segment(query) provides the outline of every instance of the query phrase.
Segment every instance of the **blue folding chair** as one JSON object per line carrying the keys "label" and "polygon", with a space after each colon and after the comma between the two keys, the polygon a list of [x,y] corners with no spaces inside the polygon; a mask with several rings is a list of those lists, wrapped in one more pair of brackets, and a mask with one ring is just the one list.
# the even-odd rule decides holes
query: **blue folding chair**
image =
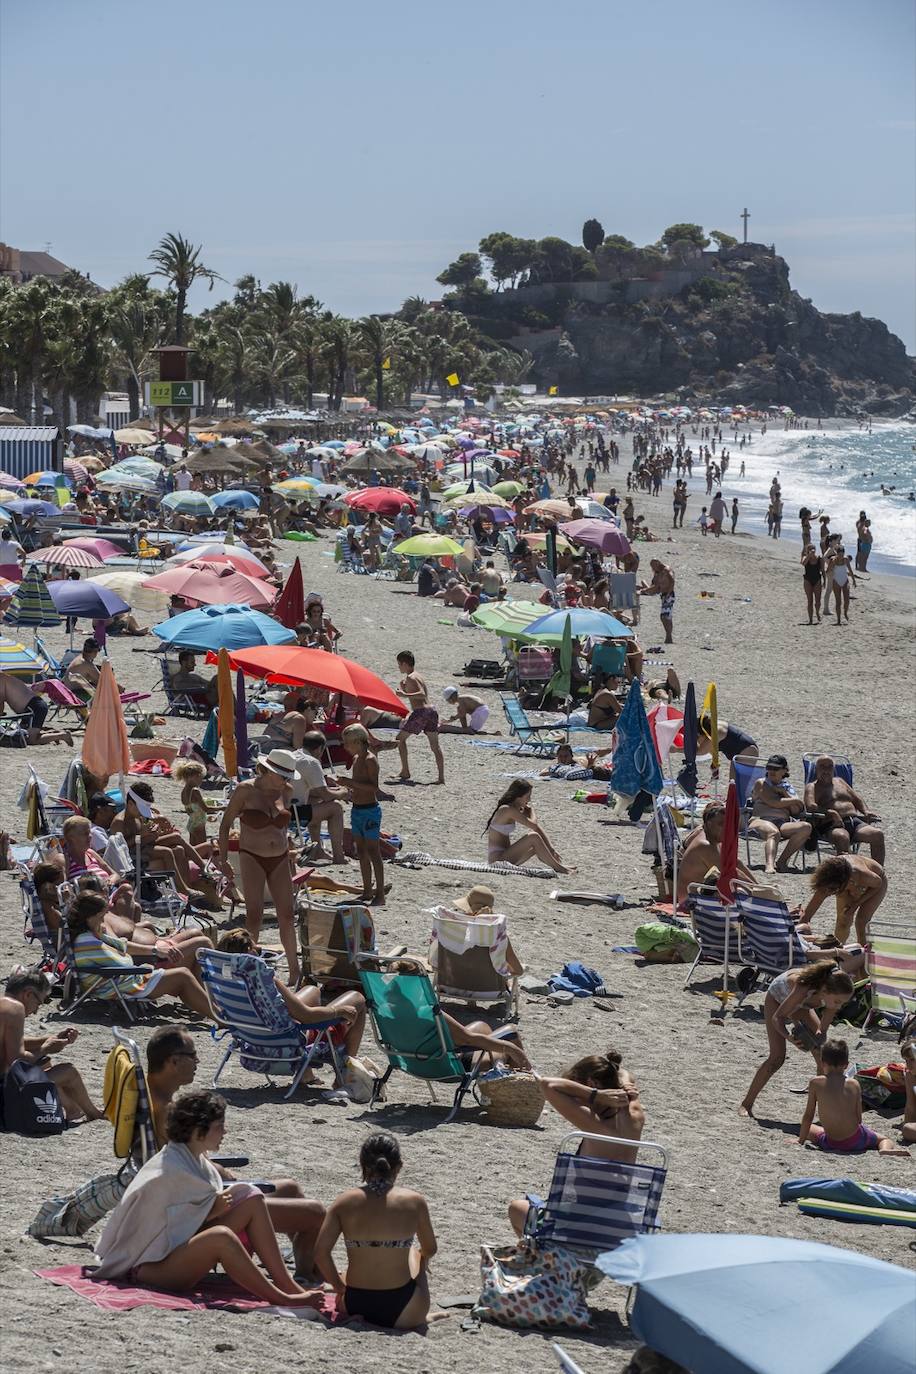
{"label": "blue folding chair", "polygon": [[[739,755],[732,762],[740,811],[740,824],[739,835],[745,840],[747,863],[750,867],[750,840],[763,843],[765,838],[748,829],[753,818],[753,789],[756,782],[767,775],[765,765],[756,761],[744,761]],[[807,871],[804,847],[801,851],[803,871]]]}
{"label": "blue folding chair", "polygon": [[[571,1131],[560,1142],[547,1201],[528,1193],[529,1208],[524,1234],[547,1247],[557,1246],[571,1251],[588,1264],[599,1255],[618,1246],[626,1239],[659,1230],[658,1214],[667,1173],[667,1153],[663,1146],[651,1141],[636,1141]],[[578,1153],[585,1140],[653,1153],[661,1157],[658,1164],[626,1163]]]}
{"label": "blue folding chair", "polygon": [[215,1041],[228,1038],[228,1047],[213,1078],[214,1087],[232,1055],[237,1053],[242,1068],[265,1075],[270,1082],[273,1074],[292,1074],[292,1083],[285,1097],[291,1098],[309,1067],[331,1061],[339,1081],[341,1077],[341,1064],[330,1032],[337,1023],[333,1018],[306,1026],[293,1018],[277,987],[273,971],[265,960],[250,954],[232,954],[203,948],[196,954],[217,1026],[210,1031]]}
{"label": "blue folding chair", "polygon": [[[518,696],[512,693],[499,692],[499,697],[504,710],[511,734],[517,738],[519,745],[537,754],[552,756],[557,748],[557,726],[537,726],[532,723]],[[543,735],[553,735],[552,739],[544,739]]]}
{"label": "blue folding chair", "polygon": [[835,754],[828,750],[823,750],[803,754],[803,773],[805,785],[814,781],[816,760],[821,757],[829,757],[833,760],[835,776],[846,782],[848,786],[853,786],[853,765],[848,756]]}

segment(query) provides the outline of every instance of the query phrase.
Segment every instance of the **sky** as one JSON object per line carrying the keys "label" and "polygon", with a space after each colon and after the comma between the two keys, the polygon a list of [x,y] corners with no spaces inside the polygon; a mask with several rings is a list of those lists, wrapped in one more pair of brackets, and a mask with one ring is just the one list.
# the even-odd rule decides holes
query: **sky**
{"label": "sky", "polygon": [[774,245],[789,261],[792,285],[824,311],[854,311],[882,319],[916,352],[916,90],[916,11],[910,0],[709,0],[691,7],[678,0],[464,0],[459,4],[308,0],[127,0],[0,0],[0,240],[20,248],[45,248],[105,286],[148,266],[147,254],[165,232],[180,232],[203,247],[203,260],[227,280],[212,293],[195,287],[193,309],[231,293],[231,283],[249,271],[261,281],[290,280],[337,312],[356,315],[395,309],[409,294],[438,299],[437,272],[492,230],[579,242],[584,218],[640,243],[653,242],[671,222],[691,221],[741,235],[740,211],[750,209],[749,238]]}

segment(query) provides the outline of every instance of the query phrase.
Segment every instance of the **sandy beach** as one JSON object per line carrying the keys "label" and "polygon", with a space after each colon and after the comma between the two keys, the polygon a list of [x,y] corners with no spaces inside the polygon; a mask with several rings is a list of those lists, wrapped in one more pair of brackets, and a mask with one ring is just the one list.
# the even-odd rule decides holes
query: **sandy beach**
{"label": "sandy beach", "polygon": [[[535,786],[534,806],[555,847],[578,872],[567,880],[490,878],[519,955],[532,973],[545,977],[573,958],[599,969],[614,997],[604,1005],[586,998],[564,1008],[522,996],[521,1029],[531,1060],[543,1072],[556,1075],[581,1054],[616,1047],[639,1082],[647,1119],[644,1136],[671,1151],[661,1221],[666,1230],[753,1232],[821,1240],[901,1264],[911,1263],[910,1230],[808,1219],[778,1203],[779,1184],[792,1177],[835,1176],[912,1187],[914,1160],[821,1154],[798,1148],[797,1131],[812,1061],[796,1051],[759,1100],[757,1122],[739,1118],[737,1107],[766,1046],[759,991],[722,1025],[711,1024],[716,977],[702,974],[685,993],[683,966],[647,966],[612,947],[629,944],[655,886],[639,828],[603,826],[601,807],[572,803],[573,784],[547,780]],[[797,520],[786,517],[781,544],[748,534],[705,539],[694,526],[670,533],[670,484],[659,498],[637,495],[636,507],[662,542],[639,546],[644,573],[653,554],[671,565],[678,581],[671,659],[683,684],[718,685],[719,715],[755,736],[762,755],[784,753],[799,787],[804,753],[828,748],[852,756],[857,788],[885,823],[889,890],[877,920],[913,932],[916,895],[914,593],[912,579],[871,574],[854,593],[849,626],[806,624]],[[103,1122],[34,1143],[9,1135],[0,1136],[6,1223],[0,1243],[4,1320],[1,1363],[9,1371],[58,1368],[70,1355],[103,1374],[131,1367],[159,1374],[209,1369],[216,1351],[233,1372],[344,1368],[371,1371],[546,1371],[556,1368],[548,1335],[492,1327],[463,1332],[460,1314],[415,1335],[221,1313],[103,1312],[34,1276],[33,1269],[92,1261],[91,1241],[42,1244],[23,1234],[40,1201],[112,1166],[111,1129]],[[375,1110],[327,1104],[312,1090],[289,1102],[255,1076],[233,1067],[219,1085],[230,1103],[225,1149],[250,1155],[253,1176],[292,1176],[325,1203],[357,1178],[356,1155],[368,1130],[384,1126],[400,1136],[407,1184],[426,1193],[440,1247],[430,1278],[434,1298],[479,1291],[478,1246],[511,1242],[505,1204],[526,1190],[544,1192],[566,1124],[548,1108],[533,1130],[499,1130],[473,1105],[445,1126],[445,1093],[434,1108],[420,1083],[395,1075],[387,1103]],[[285,564],[300,553],[307,590],[318,590],[343,637],[340,650],[397,683],[396,651],[411,647],[438,704],[468,658],[498,655],[498,642],[482,630],[458,628],[457,614],[392,582],[338,573],[327,538],[310,545],[276,544]],[[447,787],[433,787],[434,767],[424,741],[410,745],[415,786],[398,788],[383,822],[411,850],[483,861],[483,826],[510,775],[539,767],[526,759],[443,735]],[[475,877],[433,867],[414,871],[391,867],[389,905],[378,915],[379,943],[426,951],[430,908],[465,892]],[[623,1322],[626,1294],[607,1281],[593,1294],[594,1332],[560,1341],[588,1373],[622,1371],[636,1346]],[[4,754],[0,777],[0,810],[6,827],[22,838],[25,817],[16,807],[28,760],[55,789],[70,753],[48,747]],[[74,1016],[81,1033],[72,1055],[97,1102],[111,1034],[104,1012]],[[26,960],[16,876],[0,874],[0,967]],[[127,688],[149,688],[156,660],[128,639],[109,641],[116,675]],[[623,893],[624,910],[556,903],[548,895],[557,886]],[[896,1058],[894,1039],[852,1031],[850,1052],[863,1066]],[[207,1086],[221,1054],[206,1032],[198,1030],[199,1085]],[[662,644],[657,600],[645,600],[640,637],[643,646]],[[178,820],[178,784],[153,779],[157,803]],[[798,871],[776,881],[791,904],[805,897],[807,880]],[[625,489],[628,444],[599,484]],[[162,1003],[134,1032],[140,1042],[172,1017]],[[866,1123],[895,1137],[890,1118],[868,1111]],[[62,628],[45,636],[55,653],[68,642]],[[156,734],[177,741],[184,729],[172,720]],[[827,906],[816,920],[819,931],[833,925]],[[382,777],[393,775],[392,755],[382,755]],[[491,724],[504,728],[494,692]],[[687,519],[704,503],[693,493]]]}

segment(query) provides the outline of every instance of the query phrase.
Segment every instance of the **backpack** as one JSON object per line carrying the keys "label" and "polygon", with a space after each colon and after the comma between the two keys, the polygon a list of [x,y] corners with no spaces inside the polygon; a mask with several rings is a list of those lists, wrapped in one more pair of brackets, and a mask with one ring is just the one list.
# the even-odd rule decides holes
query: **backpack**
{"label": "backpack", "polygon": [[103,1089],[105,1114],[114,1127],[114,1152],[117,1158],[127,1158],[131,1152],[135,1136],[139,1094],[136,1067],[126,1047],[117,1043],[109,1053],[106,1063]]}
{"label": "backpack", "polygon": [[59,1135],[65,1128],[65,1118],[58,1090],[44,1070],[17,1058],[7,1069],[3,1082],[2,1113],[4,1131],[27,1136]]}

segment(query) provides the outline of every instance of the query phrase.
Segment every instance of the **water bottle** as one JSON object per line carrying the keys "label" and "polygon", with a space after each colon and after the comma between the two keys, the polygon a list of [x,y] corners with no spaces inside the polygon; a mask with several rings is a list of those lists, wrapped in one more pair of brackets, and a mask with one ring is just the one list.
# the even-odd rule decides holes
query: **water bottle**
{"label": "water bottle", "polygon": [[612,894],[611,898],[614,909],[621,910],[626,906],[626,901],[622,894],[616,893],[618,894]]}

